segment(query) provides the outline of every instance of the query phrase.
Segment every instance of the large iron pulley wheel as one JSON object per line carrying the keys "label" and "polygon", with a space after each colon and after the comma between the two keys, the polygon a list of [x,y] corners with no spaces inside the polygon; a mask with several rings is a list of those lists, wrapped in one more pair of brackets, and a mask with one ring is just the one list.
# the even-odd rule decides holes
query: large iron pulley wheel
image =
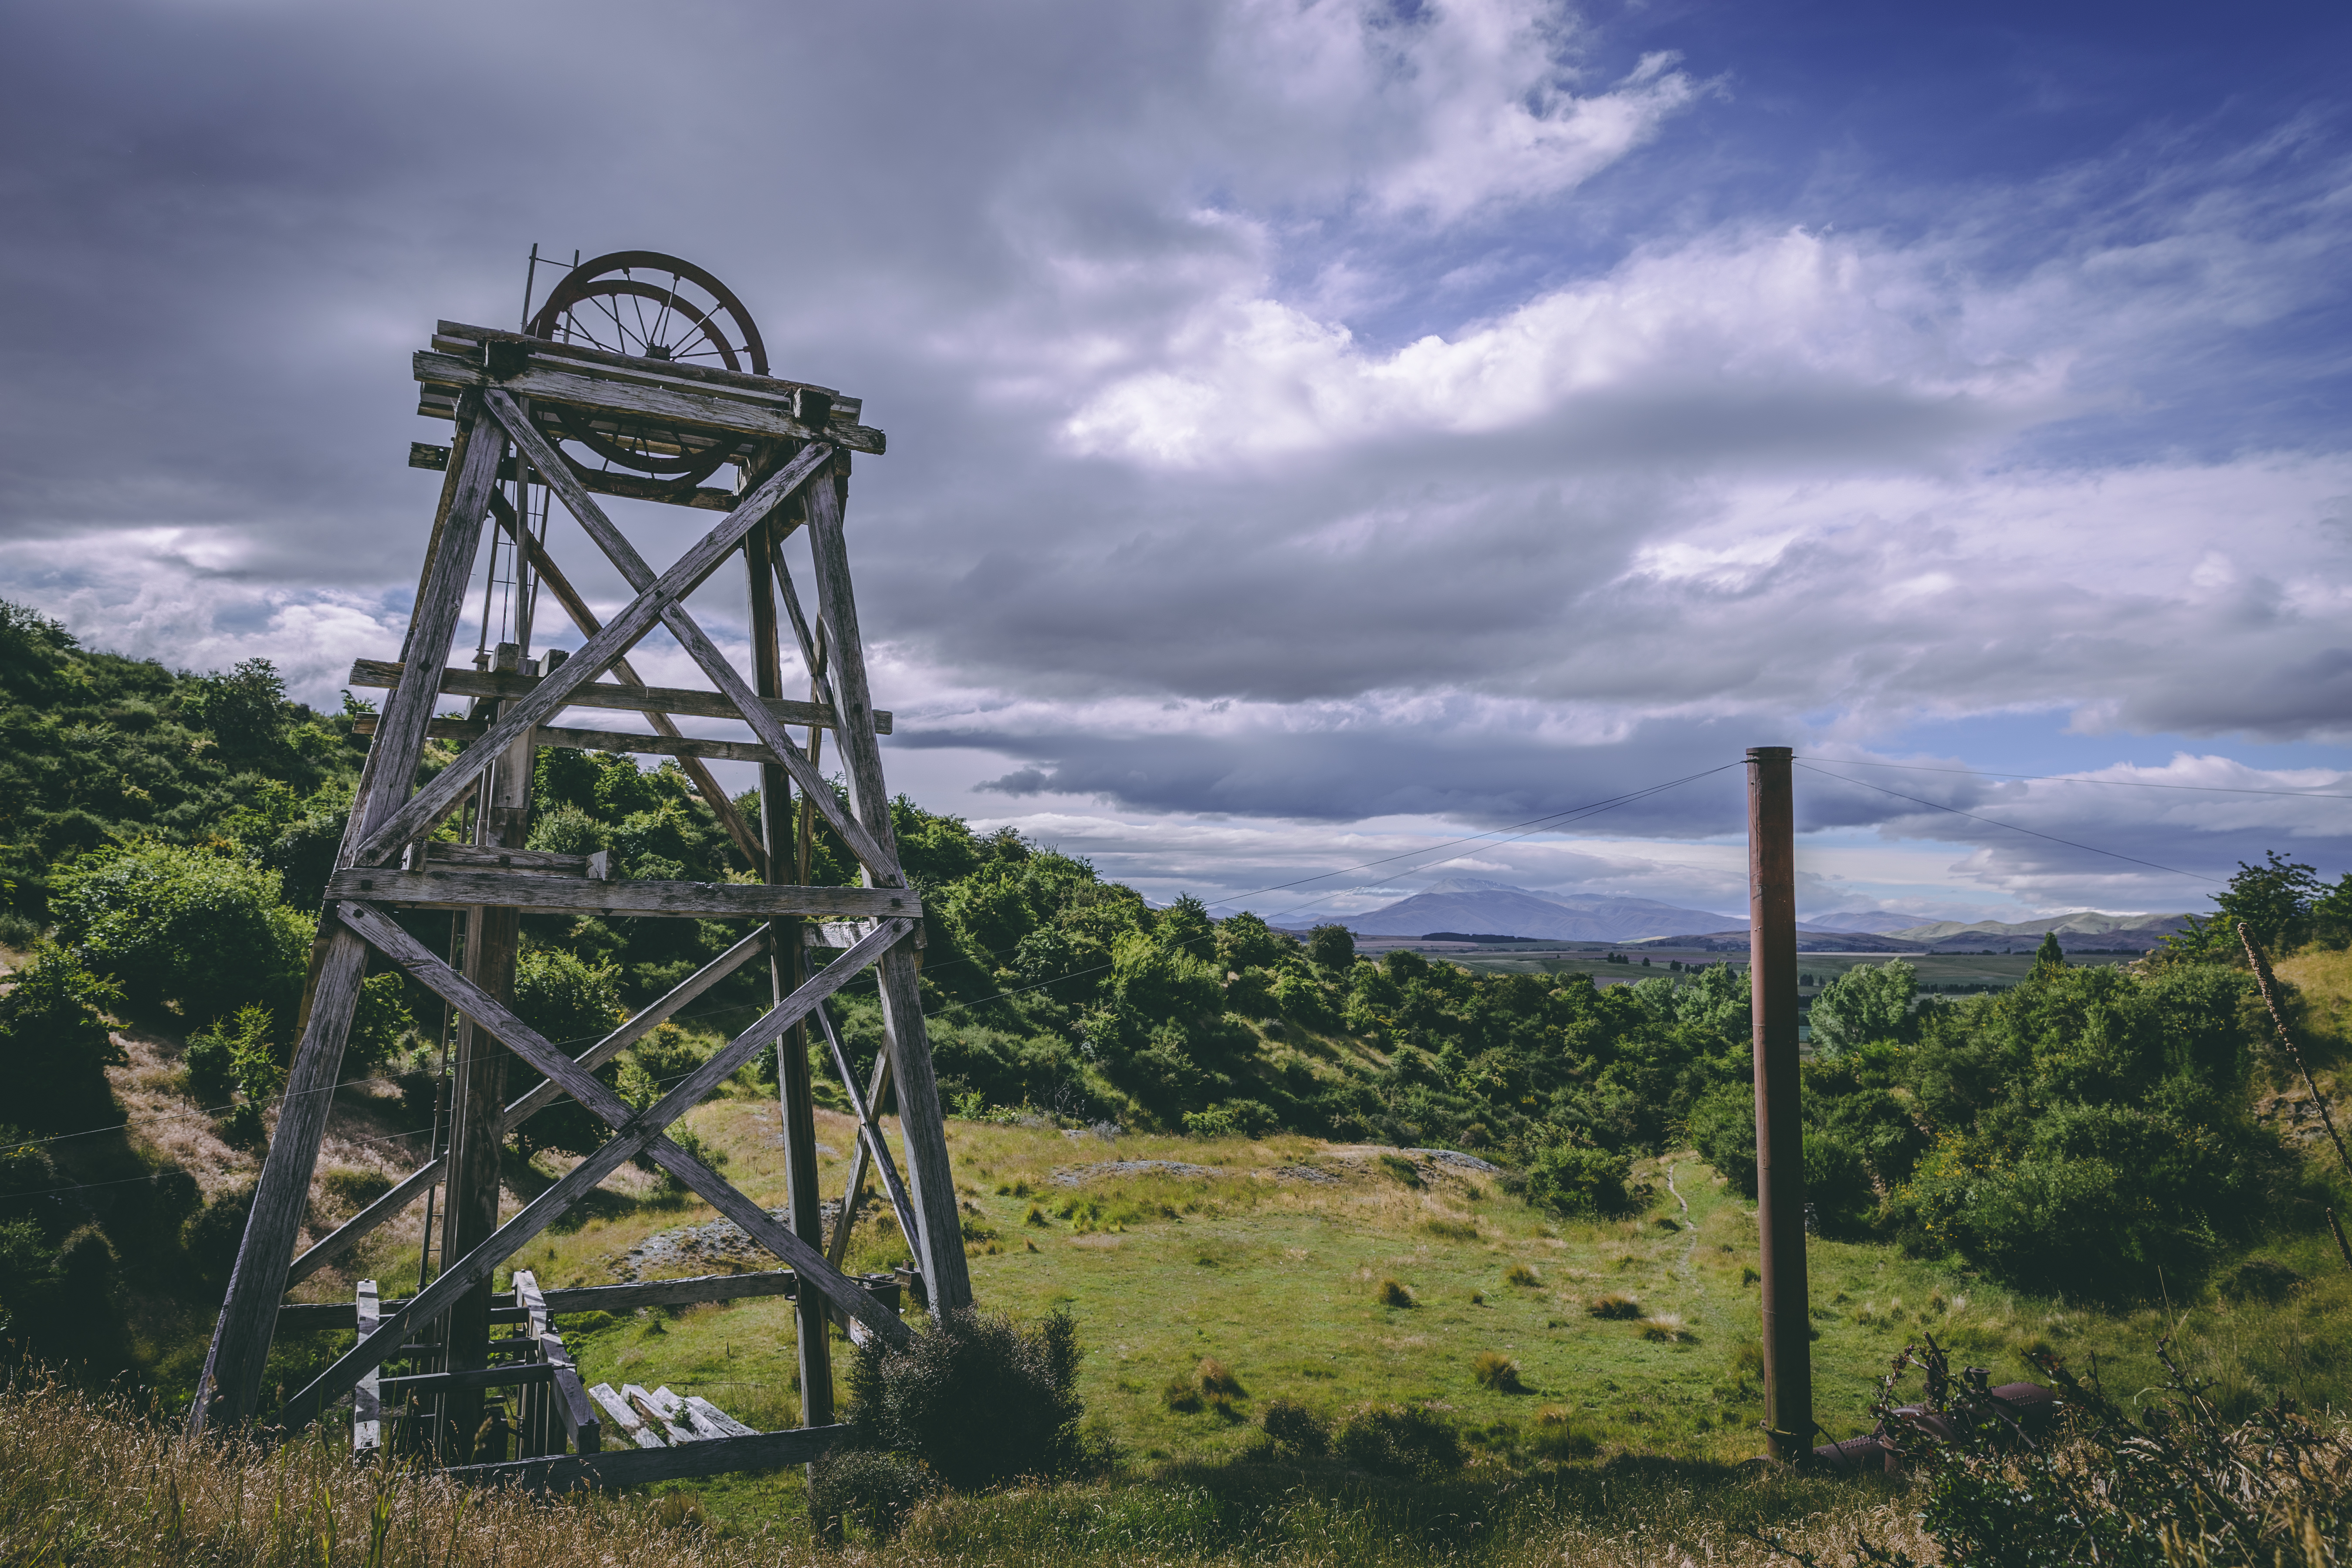
{"label": "large iron pulley wheel", "polygon": [[[594,258],[579,265],[562,279],[529,325],[530,335],[642,358],[764,375],[769,368],[759,330],[738,298],[710,272],[677,258],[650,251],[622,251]],[[551,406],[563,435],[614,467],[669,479],[685,488],[698,484],[727,460],[728,447],[680,445],[620,430],[596,428],[586,415]]]}

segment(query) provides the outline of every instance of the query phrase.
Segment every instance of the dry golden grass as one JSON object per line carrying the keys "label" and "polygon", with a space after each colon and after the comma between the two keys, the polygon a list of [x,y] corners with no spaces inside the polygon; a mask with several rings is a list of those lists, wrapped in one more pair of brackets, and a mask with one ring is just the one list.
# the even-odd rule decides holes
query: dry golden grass
{"label": "dry golden grass", "polygon": [[[1774,1530],[1828,1566],[1855,1563],[1857,1533],[1934,1560],[1902,1506],[1885,1491],[1771,1472],[1708,1480],[1589,1470],[1547,1496],[1488,1497],[1486,1523],[1456,1538],[1464,1497],[1380,1483],[1302,1487],[1289,1472],[1223,1489],[1180,1472],[1150,1481],[1024,1488],[988,1495],[941,1498],[922,1507],[897,1546],[821,1548],[789,1498],[761,1528],[731,1531],[711,1524],[694,1492],[539,1500],[511,1489],[473,1490],[408,1468],[354,1468],[341,1446],[310,1438],[274,1449],[195,1440],[125,1405],[43,1383],[0,1389],[0,1563],[156,1568],[198,1563],[273,1568],[480,1568],[542,1562],[575,1568],[765,1568],[825,1563],[913,1568],[1031,1563],[1150,1565],[1259,1563],[1381,1568],[1443,1559],[1508,1567],[1565,1563],[1622,1568],[1679,1568],[1693,1563],[1762,1567],[1773,1554],[1752,1532]],[[1249,1522],[1237,1532],[1227,1507],[1238,1504]]]}

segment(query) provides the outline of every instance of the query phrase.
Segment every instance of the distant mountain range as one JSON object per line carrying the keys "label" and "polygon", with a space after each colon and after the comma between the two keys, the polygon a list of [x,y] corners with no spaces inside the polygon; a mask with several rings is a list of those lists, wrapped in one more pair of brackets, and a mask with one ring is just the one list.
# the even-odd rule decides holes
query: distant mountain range
{"label": "distant mountain range", "polygon": [[[2021,922],[1930,922],[1877,933],[1821,931],[1801,924],[1798,946],[1801,952],[1927,952],[1975,953],[2034,951],[2046,932],[2056,931],[2062,952],[2148,950],[2186,925],[2186,915],[2113,915],[2084,911]],[[1748,938],[1744,923],[1736,929],[1643,939],[1641,945],[1716,952],[1747,951]]]}
{"label": "distant mountain range", "polygon": [[[1477,932],[1554,941],[1618,942],[1695,947],[1706,952],[1746,948],[1746,918],[1629,896],[1555,893],[1470,876],[1441,879],[1420,892],[1379,909],[1331,920],[1363,936],[1423,937],[1435,932]],[[2121,947],[2146,948],[2185,925],[2183,915],[2112,915],[2088,910],[2014,923],[1937,921],[1898,911],[1846,910],[1807,918],[1800,924],[1801,950],[1900,952],[2031,950],[2046,931],[2056,931],[2065,951]]]}
{"label": "distant mountain range", "polygon": [[1393,904],[1359,914],[1335,917],[1332,921],[1363,935],[1421,936],[1438,931],[1495,933],[1556,941],[1619,942],[1723,922],[1726,916],[1651,900],[1619,896],[1550,893],[1475,878],[1448,878]]}

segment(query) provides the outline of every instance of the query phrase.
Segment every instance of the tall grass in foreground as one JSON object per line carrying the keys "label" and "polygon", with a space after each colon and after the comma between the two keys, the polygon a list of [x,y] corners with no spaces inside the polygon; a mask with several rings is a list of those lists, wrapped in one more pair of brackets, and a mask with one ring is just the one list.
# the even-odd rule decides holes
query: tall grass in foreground
{"label": "tall grass in foreground", "polygon": [[903,1541],[887,1548],[819,1548],[796,1510],[751,1533],[711,1528],[690,1492],[542,1500],[509,1489],[474,1491],[413,1468],[354,1468],[341,1446],[311,1437],[276,1448],[194,1440],[119,1399],[91,1396],[58,1384],[21,1382],[0,1392],[0,1562],[26,1567],[488,1568],[551,1563],[601,1568],[704,1568],[832,1563],[886,1564],[1276,1564],[1575,1563],[1681,1568],[1686,1562],[1761,1565],[1771,1554],[1745,1531],[1772,1528],[1826,1564],[1853,1563],[1855,1533],[1927,1550],[1885,1487],[1639,1461],[1561,1472],[1551,1484],[1498,1476],[1425,1488],[1270,1465],[1171,1471],[1150,1481],[1041,1487],[936,1500],[918,1510]]}

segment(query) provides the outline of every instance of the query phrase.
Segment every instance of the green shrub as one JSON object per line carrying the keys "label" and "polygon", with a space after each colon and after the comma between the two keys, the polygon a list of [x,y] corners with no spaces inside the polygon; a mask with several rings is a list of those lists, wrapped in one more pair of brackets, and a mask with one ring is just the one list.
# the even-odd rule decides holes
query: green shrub
{"label": "green shrub", "polygon": [[1262,1102],[1252,1100],[1231,1100],[1183,1115],[1184,1129],[1189,1135],[1202,1138],[1238,1136],[1256,1138],[1279,1124],[1275,1112]]}
{"label": "green shrub", "polygon": [[1757,1142],[1753,1083],[1740,1080],[1717,1086],[1696,1100],[1687,1120],[1688,1134],[1692,1145],[1715,1171],[1728,1179],[1737,1191],[1751,1198],[1757,1195]]}
{"label": "green shrub", "polygon": [[56,876],[52,901],[60,937],[92,972],[116,981],[129,1007],[152,1016],[170,1004],[192,1023],[226,1017],[249,1003],[267,1006],[280,1019],[294,1016],[303,984],[314,920],[278,903],[279,874],[208,851],[151,842],[89,854]]}
{"label": "green shrub", "polygon": [[[2,1342],[14,1341],[14,1350],[76,1375],[102,1379],[128,1361],[130,1347],[123,1312],[119,1263],[112,1245],[95,1226],[83,1226],[55,1243],[30,1218],[0,1219],[0,1317],[10,1321]],[[0,1354],[10,1347],[0,1342]]]}
{"label": "green shrub", "polygon": [[225,1104],[231,1089],[257,1106],[271,1100],[283,1087],[287,1069],[273,1037],[273,1020],[268,1008],[250,1003],[228,1017],[216,1020],[190,1037],[182,1058],[193,1089],[205,1105]]}
{"label": "green shrub", "polygon": [[1605,1215],[1622,1213],[1632,1205],[1628,1184],[1632,1163],[1630,1156],[1565,1137],[1539,1147],[1527,1162],[1524,1176],[1528,1201],[1563,1215]]}
{"label": "green shrub", "polygon": [[1297,1458],[1319,1458],[1328,1451],[1330,1445],[1330,1425],[1306,1405],[1284,1398],[1268,1402],[1260,1419],[1264,1431],[1278,1449]]}
{"label": "green shrub", "polygon": [[208,1283],[225,1283],[235,1263],[251,1209],[252,1191],[249,1187],[224,1192],[209,1201],[187,1220],[182,1236],[191,1263]]}
{"label": "green shrub", "polygon": [[919,1504],[940,1490],[940,1482],[919,1461],[885,1451],[854,1447],[835,1448],[811,1465],[808,1475],[810,1511],[819,1520],[847,1516],[878,1543],[896,1539]]}
{"label": "green shrub", "polygon": [[5,1083],[11,1112],[33,1131],[77,1131],[113,1121],[118,1116],[104,1068],[125,1060],[99,1011],[119,1000],[118,988],[87,970],[73,952],[45,946],[0,999],[0,1083]]}
{"label": "green shrub", "polygon": [[1077,1425],[1084,1410],[1076,1380],[1080,1355],[1075,1321],[1060,1311],[1024,1330],[1008,1317],[967,1307],[950,1310],[917,1332],[906,1347],[894,1350],[877,1338],[855,1350],[846,1378],[851,1399],[847,1421],[856,1446],[919,1460],[950,1487],[970,1490],[1020,1477],[1045,1477],[1067,1470],[1084,1461],[1084,1449]]}
{"label": "green shrub", "polygon": [[1468,1457],[1457,1431],[1444,1411],[1430,1406],[1370,1404],[1351,1413],[1334,1434],[1333,1447],[1341,1458],[1362,1469],[1387,1476],[1433,1479],[1460,1469]]}

